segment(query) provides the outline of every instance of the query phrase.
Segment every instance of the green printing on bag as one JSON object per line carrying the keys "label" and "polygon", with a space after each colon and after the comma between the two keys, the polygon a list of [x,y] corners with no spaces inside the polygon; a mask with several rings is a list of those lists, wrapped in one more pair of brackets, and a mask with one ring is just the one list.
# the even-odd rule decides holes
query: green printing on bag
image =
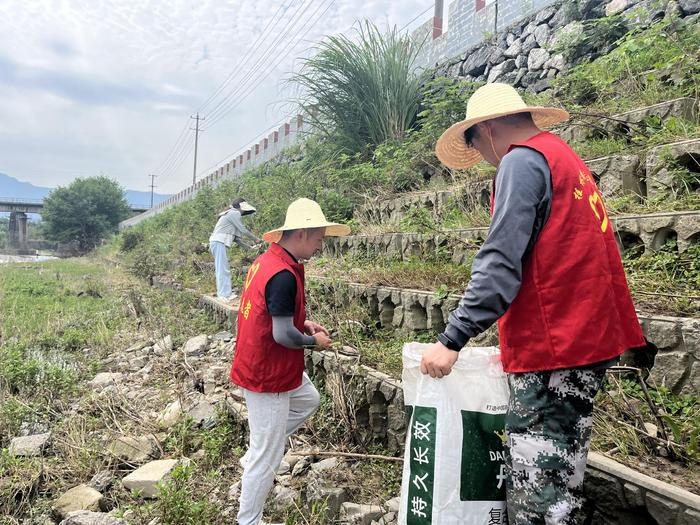
{"label": "green printing on bag", "polygon": [[469,411],[461,411],[463,432],[460,496],[461,501],[505,501],[506,480],[504,450],[505,432],[504,428],[505,414],[491,414]]}
{"label": "green printing on bag", "polygon": [[413,410],[413,415],[409,427],[410,437],[409,452],[410,456],[409,469],[409,478],[407,520],[407,525],[424,525],[432,523],[433,492],[434,487],[436,430],[437,408],[416,406]]}

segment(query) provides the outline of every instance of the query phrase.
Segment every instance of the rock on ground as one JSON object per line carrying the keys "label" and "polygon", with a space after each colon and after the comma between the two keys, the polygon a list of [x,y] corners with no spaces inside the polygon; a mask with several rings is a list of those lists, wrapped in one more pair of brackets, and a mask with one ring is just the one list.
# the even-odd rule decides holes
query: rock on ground
{"label": "rock on ground", "polygon": [[98,511],[104,508],[105,501],[103,495],[96,490],[86,485],[82,484],[68,490],[55,501],[52,508],[53,515],[60,520],[66,518],[71,512],[84,510],[91,511]]}
{"label": "rock on ground", "polygon": [[293,505],[295,501],[299,498],[299,492],[291,488],[282,486],[280,485],[276,485],[273,490],[273,495],[276,505],[280,508],[284,508]]}
{"label": "rock on ground", "polygon": [[173,343],[172,338],[169,334],[166,337],[156,342],[154,348],[154,352],[158,355],[163,355],[172,351],[173,349]]}
{"label": "rock on ground", "polygon": [[340,518],[345,522],[352,525],[370,525],[372,521],[379,519],[384,513],[381,507],[376,505],[366,505],[347,502],[341,505]]}
{"label": "rock on ground", "polygon": [[127,476],[122,480],[123,486],[129,490],[140,492],[141,496],[147,498],[151,498],[156,497],[158,490],[157,484],[168,479],[171,472],[178,464],[178,460],[169,459],[167,460],[159,460],[150,462],[144,465]]}
{"label": "rock on ground", "polygon": [[182,409],[180,401],[176,400],[168,405],[158,418],[157,423],[159,427],[166,429],[172,427],[177,421],[182,413]]}
{"label": "rock on ground", "polygon": [[73,512],[65,519],[58,525],[127,525],[124,520],[99,512],[85,511],[79,511],[77,512]]}
{"label": "rock on ground", "polygon": [[194,356],[200,356],[204,354],[208,346],[208,338],[206,334],[201,334],[189,339],[185,344],[183,348],[183,352],[187,357]]}
{"label": "rock on ground", "polygon": [[200,427],[205,429],[209,429],[214,427],[216,423],[216,410],[214,406],[207,401],[200,401],[188,411],[188,415],[192,420],[192,424],[197,427]]}
{"label": "rock on ground", "polygon": [[157,457],[158,451],[157,444],[152,436],[142,436],[136,437],[126,436],[122,436],[113,441],[108,448],[111,453],[119,459],[127,463],[138,464]]}
{"label": "rock on ground", "polygon": [[341,463],[339,459],[335,457],[331,457],[315,463],[310,466],[312,472],[318,473],[337,468]]}
{"label": "rock on ground", "polygon": [[9,453],[15,456],[30,457],[41,456],[51,437],[51,432],[38,434],[28,436],[22,436],[13,438],[9,446]]}
{"label": "rock on ground", "polygon": [[97,376],[87,383],[96,390],[100,390],[109,386],[113,386],[117,382],[121,380],[124,374],[118,373],[106,372],[102,372],[95,375]]}
{"label": "rock on ground", "polygon": [[340,512],[342,504],[348,500],[347,490],[342,487],[328,487],[316,482],[311,482],[308,487],[307,492],[307,499],[309,503],[317,501],[320,502],[325,502],[327,510],[327,518],[336,518]]}

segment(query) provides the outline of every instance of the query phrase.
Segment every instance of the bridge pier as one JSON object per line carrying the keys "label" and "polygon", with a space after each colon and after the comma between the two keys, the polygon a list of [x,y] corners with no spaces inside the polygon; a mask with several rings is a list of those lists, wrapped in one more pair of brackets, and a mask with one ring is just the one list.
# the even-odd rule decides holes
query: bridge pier
{"label": "bridge pier", "polygon": [[27,214],[23,212],[13,211],[10,214],[9,227],[8,248],[15,250],[27,250]]}

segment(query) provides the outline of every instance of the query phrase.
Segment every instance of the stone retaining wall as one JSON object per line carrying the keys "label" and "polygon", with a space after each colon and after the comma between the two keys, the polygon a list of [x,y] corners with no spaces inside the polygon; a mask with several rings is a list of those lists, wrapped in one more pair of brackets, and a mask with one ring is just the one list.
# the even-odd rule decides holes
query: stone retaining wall
{"label": "stone retaining wall", "polygon": [[687,491],[640,473],[605,456],[593,452],[589,454],[584,490],[593,524],[639,525],[649,523],[649,517],[658,525],[692,525],[700,523],[700,497]]}
{"label": "stone retaining wall", "polygon": [[395,195],[392,199],[379,199],[368,202],[356,210],[353,217],[375,224],[398,224],[412,209],[421,208],[429,210],[438,221],[441,215],[453,208],[473,209],[478,206],[486,208],[490,207],[491,189],[491,179],[485,179],[458,184],[452,188]]}
{"label": "stone retaining wall", "polygon": [[224,304],[215,297],[207,295],[201,295],[199,299],[199,306],[203,309],[217,322],[231,332],[235,334],[238,311],[238,307],[232,307]]}
{"label": "stone retaining wall", "polygon": [[[488,233],[488,228],[469,228],[457,230],[447,230],[438,234],[392,233],[373,235],[359,235],[327,239],[324,248],[325,255],[337,257],[344,255],[369,256],[407,261],[412,258],[426,258],[435,256],[437,250],[449,250],[452,263],[463,264],[483,242]],[[621,251],[635,249],[640,253],[659,250],[670,239],[676,239],[679,252],[685,252],[690,245],[700,242],[700,210],[687,212],[669,212],[641,215],[628,215],[612,217],[611,220],[617,232],[618,242]]]}
{"label": "stone retaining wall", "polygon": [[[608,118],[602,118],[596,115],[588,118],[590,125],[578,124],[556,129],[557,134],[564,140],[571,143],[582,142],[591,139],[609,136],[632,138],[649,118],[655,118],[663,122],[673,118],[684,121],[697,122],[698,116],[698,102],[695,98],[682,97],[677,99],[666,101],[649,106],[614,115]],[[583,118],[584,123],[587,118]]]}
{"label": "stone retaining wall", "polygon": [[[632,29],[645,27],[671,13],[684,17],[692,16],[698,12],[697,2],[645,0],[594,0],[557,2],[553,5],[547,0],[528,0],[524,2],[510,0],[503,2],[483,2],[481,11],[474,13],[474,2],[452,2],[447,32],[431,41],[419,58],[419,64],[434,64],[448,58],[438,69],[441,74],[479,82],[503,82],[538,93],[547,89],[553,80],[573,66],[583,61],[592,60],[613,48],[616,40],[626,32]],[[621,28],[616,33],[597,30],[599,24],[587,22],[620,13]],[[429,21],[414,32],[413,37],[420,40],[429,36],[433,22]],[[486,40],[467,49],[464,45],[479,39]],[[457,40],[450,27],[453,23],[455,17]]]}
{"label": "stone retaining wall", "polygon": [[[449,314],[459,304],[460,296],[454,295],[439,297],[433,292],[382,286],[373,286],[356,283],[335,283],[319,280],[324,294],[336,302],[359,303],[367,308],[370,315],[380,326],[409,332],[427,330],[438,333],[444,330]],[[674,393],[695,394],[700,391],[700,319],[650,315],[639,312],[638,316],[644,333],[648,340],[659,349],[656,356],[639,356],[632,352],[622,357],[625,363],[636,364],[641,359],[653,359],[654,365],[651,369],[651,380],[658,385],[665,385]],[[480,346],[498,344],[497,329],[495,325],[468,344]]]}
{"label": "stone retaining wall", "polygon": [[[685,190],[675,176],[674,167],[684,168],[694,173],[700,172],[700,139],[692,139],[655,147],[642,154],[616,154],[586,161],[605,200],[630,195],[637,196],[640,200],[644,197],[659,197]],[[422,208],[431,212],[435,220],[440,221],[444,213],[451,208],[471,210],[478,206],[489,209],[491,196],[491,179],[464,183],[448,189],[397,195],[392,199],[373,200],[358,208],[354,217],[375,224],[397,224],[409,214],[412,209]],[[642,117],[660,114],[697,119],[697,104],[694,99],[682,98],[615,117],[634,121]],[[584,137],[591,130],[579,126],[562,131],[563,135]],[[691,183],[687,189],[700,192],[700,185]]]}
{"label": "stone retaining wall", "polygon": [[324,389],[332,401],[336,414],[345,419],[350,431],[355,433],[358,441],[367,445],[381,445],[389,451],[398,454],[403,450],[406,428],[404,400],[400,381],[364,365],[358,364],[358,358],[335,354],[331,351],[309,351],[306,355],[306,368],[317,387]]}

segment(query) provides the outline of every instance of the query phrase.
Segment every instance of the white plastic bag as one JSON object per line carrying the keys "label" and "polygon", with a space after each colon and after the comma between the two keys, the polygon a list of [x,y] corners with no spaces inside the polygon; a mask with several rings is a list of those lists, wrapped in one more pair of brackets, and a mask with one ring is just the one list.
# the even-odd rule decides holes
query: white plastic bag
{"label": "white plastic bag", "polygon": [[463,349],[451,373],[442,379],[435,379],[421,373],[420,364],[423,352],[431,345],[407,342],[403,349],[403,381],[404,397],[410,424],[407,433],[399,518],[399,525],[483,525],[506,524],[504,449],[504,419],[509,396],[507,381],[500,362],[499,350],[495,347],[468,347]]}

